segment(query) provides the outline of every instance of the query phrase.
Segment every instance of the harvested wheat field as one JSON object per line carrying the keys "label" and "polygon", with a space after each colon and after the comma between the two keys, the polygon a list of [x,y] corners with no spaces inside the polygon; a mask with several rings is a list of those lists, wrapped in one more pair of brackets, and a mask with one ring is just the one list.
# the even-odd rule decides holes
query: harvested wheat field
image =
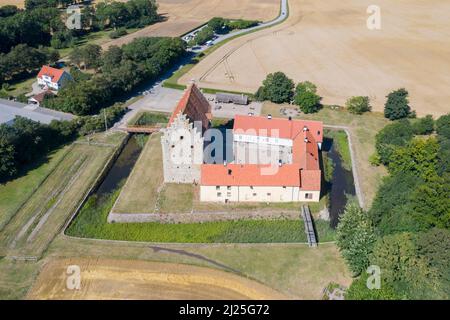
{"label": "harvested wheat field", "polygon": [[10,5],[14,5],[20,8],[23,8],[24,6],[24,0],[0,0],[0,8],[1,6]]}
{"label": "harvested wheat field", "polygon": [[[151,262],[132,260],[84,259],[53,259],[45,265],[33,287],[27,295],[27,299],[179,299],[284,299],[283,295],[257,282],[226,272],[208,268],[180,264]],[[69,290],[66,286],[67,277],[66,270],[69,265],[78,265],[81,270],[81,290]]]}
{"label": "harvested wheat field", "polygon": [[102,47],[107,47],[111,45],[121,45],[129,42],[138,37],[159,36],[180,36],[201,25],[214,17],[218,17],[267,21],[276,18],[279,12],[280,4],[280,0],[182,0],[158,0],[158,13],[164,17],[165,21],[151,25],[136,32],[112,41],[105,43]]}
{"label": "harvested wheat field", "polygon": [[375,110],[382,110],[386,95],[393,90],[404,86],[410,93],[411,106],[421,115],[429,113],[439,115],[450,111],[450,40],[450,2],[443,0],[381,0],[375,3],[381,7],[381,30],[368,30],[366,26],[367,7],[374,2],[370,0],[289,0],[290,17],[280,25],[244,36],[222,46],[207,57],[178,81],[185,84],[194,78],[204,87],[249,92],[255,92],[268,73],[282,71],[297,82],[307,80],[317,83],[324,104],[344,104],[348,97],[356,95],[370,96]]}

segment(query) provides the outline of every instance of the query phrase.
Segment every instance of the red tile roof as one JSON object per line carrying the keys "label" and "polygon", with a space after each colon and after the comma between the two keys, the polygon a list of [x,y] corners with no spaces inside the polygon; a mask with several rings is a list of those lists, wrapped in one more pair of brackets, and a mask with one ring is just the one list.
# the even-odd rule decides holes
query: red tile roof
{"label": "red tile roof", "polygon": [[236,115],[234,119],[234,124],[233,131],[243,131],[247,134],[253,135],[275,137],[286,139],[295,139],[302,131],[305,126],[306,126],[316,142],[322,142],[323,138],[323,123],[319,121],[302,120],[294,119],[291,120],[283,118],[276,118],[268,119],[267,117],[257,116]]}
{"label": "red tile roof", "polygon": [[58,69],[45,65],[44,65],[38,74],[38,78],[42,78],[44,74],[45,75],[50,77],[52,82],[57,83],[60,79],[64,73],[64,70],[60,69]]}
{"label": "red tile roof", "polygon": [[272,165],[249,164],[229,164],[225,165],[211,164],[205,164],[201,166],[201,185],[208,185],[213,186],[217,185],[238,186],[300,186],[300,170],[299,166],[295,164],[289,165],[284,165],[280,167],[278,165],[270,166]]}
{"label": "red tile roof", "polygon": [[209,124],[209,120],[211,116],[211,106],[207,100],[200,91],[195,84],[191,84],[187,89],[178,103],[168,122],[168,127],[170,126],[179,113],[185,114],[191,122],[197,121],[201,121],[204,129],[208,128]]}
{"label": "red tile roof", "polygon": [[316,190],[320,192],[321,182],[321,173],[319,163],[318,142],[323,142],[323,126],[322,122],[316,121],[294,120],[275,118],[269,119],[264,117],[244,116],[236,115],[234,121],[234,132],[237,133],[241,132],[249,135],[275,137],[292,140],[292,145],[293,163],[280,166],[272,167],[274,174],[268,175],[263,173],[271,169],[270,165],[250,164],[227,164],[226,166],[214,164],[205,164],[201,166],[201,185],[254,186],[298,186],[301,190],[312,191]]}

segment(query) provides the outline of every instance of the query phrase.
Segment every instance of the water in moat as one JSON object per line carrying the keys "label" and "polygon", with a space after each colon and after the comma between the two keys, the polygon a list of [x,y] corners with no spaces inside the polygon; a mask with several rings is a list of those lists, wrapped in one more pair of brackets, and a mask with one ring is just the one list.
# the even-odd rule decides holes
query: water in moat
{"label": "water in moat", "polygon": [[129,139],[102,182],[94,193],[98,196],[100,196],[109,194],[118,188],[121,182],[127,178],[131,172],[142,150],[142,146],[138,143],[136,135],[132,135]]}
{"label": "water in moat", "polygon": [[327,152],[327,156],[333,161],[333,173],[332,178],[328,186],[329,198],[329,202],[330,224],[332,228],[336,227],[339,221],[339,217],[343,212],[349,196],[356,196],[353,174],[351,170],[347,170],[343,165],[343,161],[332,139],[327,139],[324,143],[323,151]]}

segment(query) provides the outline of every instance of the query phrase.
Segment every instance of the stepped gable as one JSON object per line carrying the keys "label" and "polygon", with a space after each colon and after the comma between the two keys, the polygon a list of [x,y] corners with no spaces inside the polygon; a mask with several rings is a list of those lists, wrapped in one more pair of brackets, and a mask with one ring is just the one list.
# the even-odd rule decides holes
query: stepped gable
{"label": "stepped gable", "polygon": [[209,126],[209,121],[211,118],[211,106],[207,100],[200,91],[195,84],[191,84],[186,90],[177,105],[168,123],[168,128],[172,124],[174,120],[180,113],[184,114],[188,118],[190,122],[201,121],[203,130],[206,130]]}

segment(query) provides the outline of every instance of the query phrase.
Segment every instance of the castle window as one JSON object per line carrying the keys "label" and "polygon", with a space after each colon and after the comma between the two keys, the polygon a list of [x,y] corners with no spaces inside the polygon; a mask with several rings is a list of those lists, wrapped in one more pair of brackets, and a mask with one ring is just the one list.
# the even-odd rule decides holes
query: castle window
{"label": "castle window", "polygon": [[231,190],[231,186],[227,186],[227,190]]}
{"label": "castle window", "polygon": [[222,194],[219,192],[217,193],[217,197],[221,197]]}
{"label": "castle window", "polygon": [[253,193],[253,196],[257,196],[257,193]]}
{"label": "castle window", "polygon": [[305,199],[312,199],[313,198],[313,194],[311,193],[305,193]]}
{"label": "castle window", "polygon": [[216,186],[216,190],[219,190],[220,188],[220,186]]}
{"label": "castle window", "polygon": [[184,138],[184,136],[180,136],[180,140],[183,140]]}
{"label": "castle window", "polygon": [[231,197],[231,192],[227,192],[227,197]]}

